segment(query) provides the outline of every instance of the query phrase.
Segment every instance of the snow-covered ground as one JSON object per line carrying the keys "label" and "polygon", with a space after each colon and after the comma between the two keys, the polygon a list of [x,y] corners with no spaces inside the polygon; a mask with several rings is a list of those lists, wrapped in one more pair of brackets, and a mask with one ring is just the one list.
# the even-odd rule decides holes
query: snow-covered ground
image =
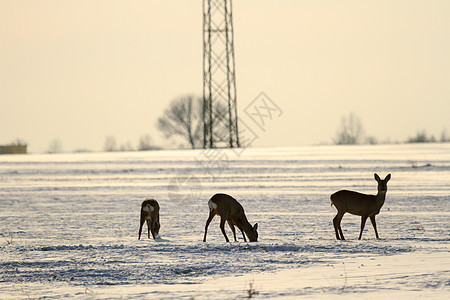
{"label": "snow-covered ground", "polygon": [[[9,156],[0,156],[0,298],[76,297],[83,298],[192,298],[228,299],[252,297],[359,298],[431,298],[442,299],[450,297],[450,144],[426,144],[422,145],[334,146],[268,149],[222,150],[170,151]],[[368,221],[362,239],[358,241],[360,217],[346,214],[341,224],[347,241],[336,241],[332,222],[336,209],[330,206],[329,196],[340,188],[375,194],[377,184],[372,175],[376,171],[382,178],[391,173],[386,202],[377,219],[380,240],[376,240],[372,225]],[[218,227],[218,216],[210,224],[207,243],[202,242],[204,227],[208,214],[207,200],[218,191],[232,195],[243,205],[250,223],[259,223],[259,242],[246,244],[238,233],[239,242],[226,243]],[[157,199],[161,208],[161,240],[137,239],[140,204],[147,196]]]}

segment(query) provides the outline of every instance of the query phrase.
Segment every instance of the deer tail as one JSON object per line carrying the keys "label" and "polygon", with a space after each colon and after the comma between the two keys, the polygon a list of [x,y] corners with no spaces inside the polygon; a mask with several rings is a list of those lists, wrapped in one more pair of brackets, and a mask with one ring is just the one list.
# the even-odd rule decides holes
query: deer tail
{"label": "deer tail", "polygon": [[217,204],[210,200],[208,202],[209,209],[212,210],[217,209]]}

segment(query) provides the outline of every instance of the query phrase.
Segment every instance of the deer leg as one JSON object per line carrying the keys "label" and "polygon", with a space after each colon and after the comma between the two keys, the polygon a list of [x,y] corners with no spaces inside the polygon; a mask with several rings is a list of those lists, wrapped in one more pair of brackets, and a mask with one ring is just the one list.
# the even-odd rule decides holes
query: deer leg
{"label": "deer leg", "polygon": [[220,224],[220,228],[226,240],[226,242],[229,242],[229,240],[225,232],[224,226],[225,224],[225,218],[223,217],[221,217]]}
{"label": "deer leg", "polygon": [[159,233],[160,227],[160,221],[159,216],[158,214],[155,224],[155,232],[158,236]]}
{"label": "deer leg", "polygon": [[247,242],[245,235],[243,230],[241,230],[243,236],[244,242]]}
{"label": "deer leg", "polygon": [[345,240],[341,226],[341,221],[343,217],[343,215],[346,213],[342,213],[344,214],[340,215],[340,217],[338,221],[338,227],[341,239],[341,240]]}
{"label": "deer leg", "polygon": [[366,219],[367,221],[367,216],[362,216],[361,219],[361,229],[360,234],[358,239],[361,240],[364,227],[365,227]]}
{"label": "deer leg", "polygon": [[340,240],[341,239],[338,232],[338,213],[333,219],[333,225],[334,227],[337,240]]}
{"label": "deer leg", "polygon": [[149,220],[148,219],[146,220],[148,231],[148,238],[150,238],[151,226],[151,224]]}
{"label": "deer leg", "polygon": [[151,223],[150,229],[153,239],[156,239],[156,220],[153,220],[152,218]]}
{"label": "deer leg", "polygon": [[154,239],[158,238],[160,226],[159,221],[159,217],[158,215],[153,218],[152,217],[151,228],[151,232]]}
{"label": "deer leg", "polygon": [[338,212],[334,219],[333,218],[333,223],[335,230],[335,232],[337,240],[345,240],[341,227],[341,222],[343,215]]}
{"label": "deer leg", "polygon": [[215,214],[214,215],[213,211],[212,212],[211,210],[208,218],[206,222],[205,229],[204,237],[203,242],[206,242],[207,230],[208,227],[213,218],[214,218]]}
{"label": "deer leg", "polygon": [[238,228],[241,232],[245,243],[246,241],[247,243],[246,237],[242,228],[242,225],[237,225]]}
{"label": "deer leg", "polygon": [[142,217],[140,221],[140,225],[138,239],[139,241],[141,236],[142,231],[143,223],[144,225],[145,221]]}
{"label": "deer leg", "polygon": [[237,241],[236,236],[235,228],[233,224],[230,220],[227,220],[228,224],[232,231],[234,238],[235,243]]}
{"label": "deer leg", "polygon": [[375,231],[376,237],[378,239],[380,239],[377,231],[376,221],[375,220],[375,216],[371,216],[370,219]]}
{"label": "deer leg", "polygon": [[245,243],[246,241],[247,243],[246,237],[243,230],[242,220],[241,219],[238,219],[234,220],[234,223],[238,228],[241,232]]}

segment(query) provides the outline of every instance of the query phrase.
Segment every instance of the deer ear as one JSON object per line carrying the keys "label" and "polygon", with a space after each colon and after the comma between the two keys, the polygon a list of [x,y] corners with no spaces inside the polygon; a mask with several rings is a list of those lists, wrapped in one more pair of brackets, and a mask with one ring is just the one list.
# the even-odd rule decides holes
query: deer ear
{"label": "deer ear", "polygon": [[391,174],[388,174],[385,179],[386,183],[387,182],[391,179]]}
{"label": "deer ear", "polygon": [[258,224],[256,223],[253,228],[254,228],[254,231],[256,231],[258,227]]}
{"label": "deer ear", "polygon": [[381,180],[377,173],[375,173],[374,176],[375,180],[378,182]]}

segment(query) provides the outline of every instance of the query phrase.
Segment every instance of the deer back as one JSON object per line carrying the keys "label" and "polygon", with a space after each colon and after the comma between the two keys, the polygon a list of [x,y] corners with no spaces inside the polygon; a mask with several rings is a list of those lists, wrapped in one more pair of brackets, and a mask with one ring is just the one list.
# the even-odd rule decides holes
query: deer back
{"label": "deer back", "polygon": [[340,211],[344,211],[356,215],[364,215],[368,214],[372,211],[376,210],[377,206],[377,197],[374,195],[370,195],[348,190],[341,190],[331,195],[331,201],[334,206]]}
{"label": "deer back", "polygon": [[227,219],[236,218],[236,217],[245,216],[244,210],[241,204],[231,196],[224,194],[216,194],[209,200],[210,204],[210,209],[214,210],[216,214]]}
{"label": "deer back", "polygon": [[159,215],[159,212],[160,208],[158,203],[156,200],[149,198],[145,200],[144,200],[141,205],[141,216],[145,216],[146,219],[149,219],[153,217],[151,216],[155,216]]}

